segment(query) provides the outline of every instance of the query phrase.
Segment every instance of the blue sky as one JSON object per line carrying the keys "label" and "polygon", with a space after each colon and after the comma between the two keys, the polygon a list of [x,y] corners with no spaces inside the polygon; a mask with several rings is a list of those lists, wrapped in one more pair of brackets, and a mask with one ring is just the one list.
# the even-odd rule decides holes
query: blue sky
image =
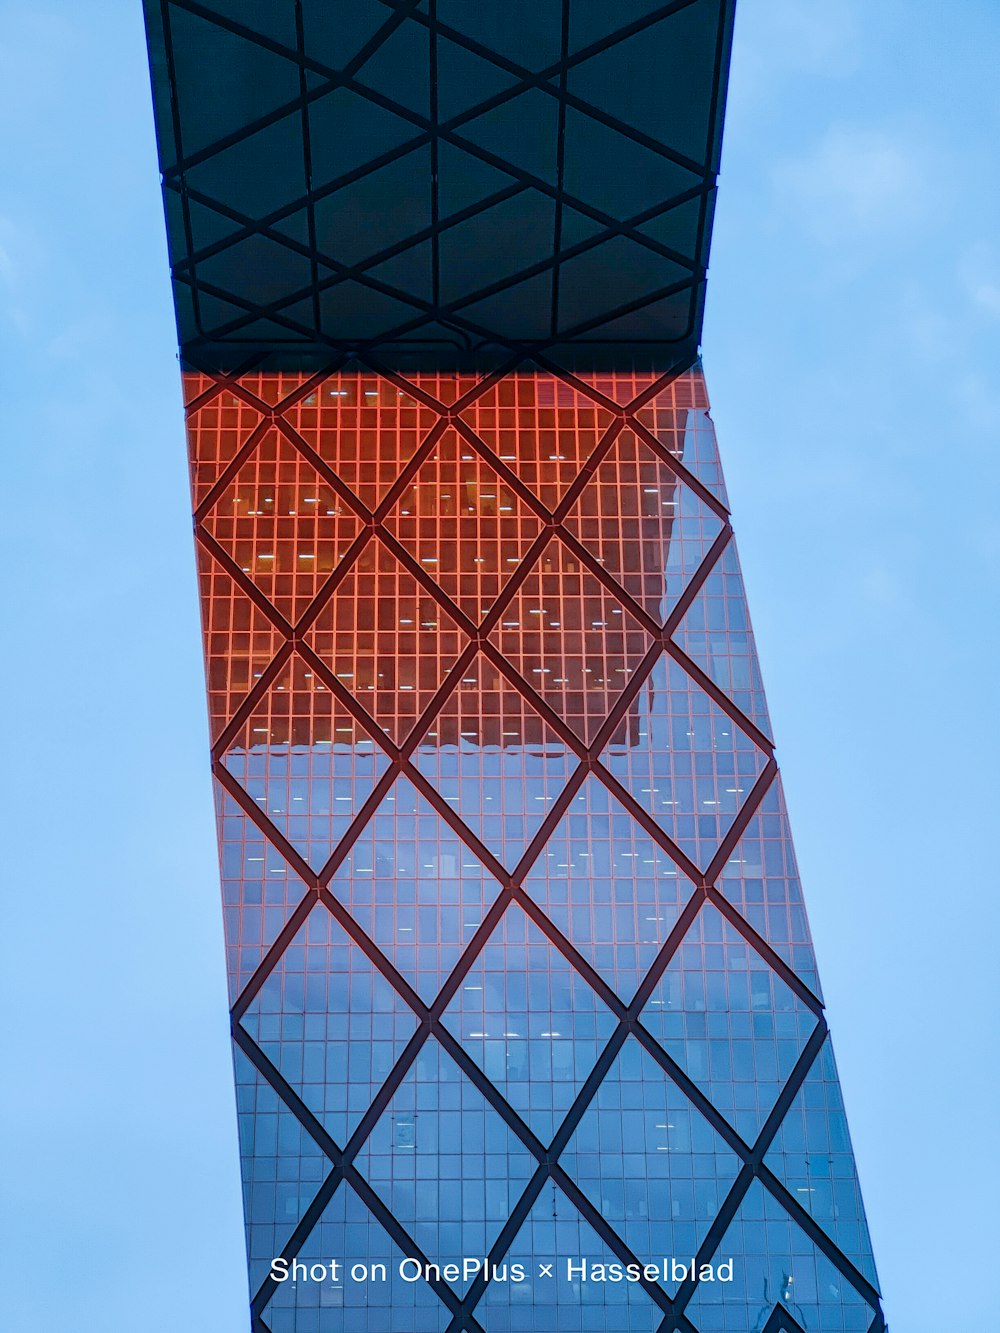
{"label": "blue sky", "polygon": [[[706,368],[890,1325],[895,1333],[941,1333],[940,1308],[955,1333],[994,1333],[1000,1325],[995,1130],[998,900],[992,840],[997,804],[998,711],[991,695],[998,652],[1000,361],[1000,106],[994,90],[1000,11],[992,0],[945,6],[925,0],[741,0],[706,325]],[[0,1104],[5,1167],[0,1242],[4,1325],[14,1333],[157,1333],[178,1327],[244,1333],[244,1269],[202,677],[174,340],[138,0],[0,0],[0,322],[6,438],[3,507],[5,760],[3,774],[6,963],[0,974],[7,1094]]]}

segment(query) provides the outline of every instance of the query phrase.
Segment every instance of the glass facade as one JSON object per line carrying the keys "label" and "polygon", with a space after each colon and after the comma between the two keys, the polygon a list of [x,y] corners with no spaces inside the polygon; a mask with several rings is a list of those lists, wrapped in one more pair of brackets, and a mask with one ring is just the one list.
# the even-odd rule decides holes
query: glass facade
{"label": "glass facade", "polygon": [[758,1333],[797,1329],[852,1333],[883,1329],[868,1234],[825,1020],[702,372],[574,374],[541,362],[506,373],[255,373],[185,378],[221,853],[254,1333],[646,1333]]}

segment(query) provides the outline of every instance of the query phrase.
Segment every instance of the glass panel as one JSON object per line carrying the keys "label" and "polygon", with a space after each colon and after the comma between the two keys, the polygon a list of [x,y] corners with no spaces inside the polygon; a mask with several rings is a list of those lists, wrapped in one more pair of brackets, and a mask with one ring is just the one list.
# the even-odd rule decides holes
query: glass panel
{"label": "glass panel", "polygon": [[369,542],[319,614],[307,636],[310,645],[397,744],[402,744],[469,641],[465,634],[384,545],[376,540]]}
{"label": "glass panel", "polygon": [[329,376],[284,414],[286,420],[349,487],[369,509],[374,510],[437,420],[437,414],[392,382],[370,374],[354,372]]}
{"label": "glass panel", "polygon": [[434,999],[498,892],[499,885],[438,814],[404,777],[394,784],[328,886],[427,1004]]}
{"label": "glass panel", "polygon": [[414,479],[386,521],[386,527],[469,618],[478,624],[489,610],[542,528],[534,514],[453,429],[447,430],[431,455],[421,466]]}
{"label": "glass panel", "polygon": [[239,1022],[340,1146],[345,1145],[416,1029],[416,1016],[322,904],[314,908]]}
{"label": "glass panel", "polygon": [[261,810],[315,870],[322,868],[390,762],[351,714],[300,658],[294,654],[252,713],[223,760],[224,765]]}
{"label": "glass panel", "polygon": [[770,725],[753,635],[750,625],[740,568],[734,544],[730,542],[713,568],[673,636],[674,640],[761,731],[770,736]]}
{"label": "glass panel", "polygon": [[247,694],[273,659],[284,638],[282,634],[199,543],[196,550],[203,617],[205,665],[212,741],[217,740]]}
{"label": "glass panel", "polygon": [[832,1045],[827,1039],[782,1122],[764,1162],[874,1286],[878,1282]]}
{"label": "glass panel", "polygon": [[512,905],[504,914],[443,1015],[443,1020],[509,1103],[544,1144],[550,1142],[618,1022],[583,979],[518,906]]}
{"label": "glass panel", "polygon": [[412,757],[415,765],[483,843],[508,870],[515,866],[578,762],[535,711],[481,656],[435,719]]}
{"label": "glass panel", "polygon": [[250,1283],[254,1292],[269,1274],[272,1258],[279,1255],[334,1165],[238,1047],[233,1047]]}
{"label": "glass panel", "polygon": [[[278,1286],[265,1312],[271,1333],[324,1333],[331,1328],[357,1333],[444,1333],[452,1316],[422,1277],[409,1282],[399,1271],[406,1256],[349,1185],[341,1184],[296,1256],[303,1268]],[[375,1277],[351,1279],[352,1265],[363,1264]],[[336,1277],[330,1261],[337,1261]]]}
{"label": "glass panel", "polygon": [[[740,1160],[634,1037],[628,1037],[561,1158],[562,1166],[643,1263],[662,1263],[664,1258],[695,1255],[740,1169]],[[668,1273],[660,1283],[672,1295],[681,1283]]]}
{"label": "glass panel", "polygon": [[307,894],[307,888],[284,859],[231,797],[217,784],[215,790],[219,838],[224,920],[231,1001],[235,1001],[294,910]]}
{"label": "glass panel", "polygon": [[758,1182],[754,1182],[715,1253],[719,1264],[734,1255],[732,1282],[700,1282],[685,1313],[702,1333],[743,1333],[747,1330],[762,1330],[775,1307],[786,1309],[804,1329],[820,1329],[827,1333],[866,1333],[875,1312]]}
{"label": "glass panel", "polygon": [[758,809],[726,863],[718,880],[718,888],[743,915],[762,938],[785,960],[818,997],[822,997],[785,805],[781,781],[779,775],[770,785]]}
{"label": "glass panel", "polygon": [[[556,1185],[547,1181],[513,1242],[498,1280],[490,1282],[474,1314],[486,1333],[653,1333],[661,1327],[664,1312],[637,1282],[594,1281],[592,1277],[598,1264],[622,1264],[618,1254],[610,1249]],[[577,1261],[573,1276],[569,1275],[566,1264],[569,1257]],[[549,1265],[551,1277],[541,1273],[543,1265]],[[580,1274],[580,1264],[586,1265],[586,1280]],[[524,1273],[524,1279],[517,1282],[518,1269]]]}
{"label": "glass panel", "polygon": [[522,885],[569,941],[581,952],[625,1002],[630,1001],[694,888],[661,847],[646,834],[596,776],[588,776],[550,837]]}
{"label": "glass panel", "polygon": [[700,367],[673,382],[636,412],[636,419],[673,453],[684,466],[692,474],[728,508],[728,502],[713,425],[708,411],[709,405]]}
{"label": "glass panel", "polygon": [[660,624],[667,618],[722,529],[722,520],[644,443],[628,430],[621,434],[566,518],[566,526],[648,614]]}
{"label": "glass panel", "polygon": [[459,1272],[447,1276],[451,1287],[464,1294],[476,1275],[462,1265],[466,1256],[486,1256],[537,1166],[537,1162],[494,1109],[433,1039],[426,1042],[356,1161],[358,1167],[433,1264],[455,1264]]}
{"label": "glass panel", "polygon": [[557,378],[543,373],[520,373],[504,377],[463,411],[462,418],[491,449],[516,472],[520,480],[534,492],[548,509],[554,511],[614,418],[610,412]]}
{"label": "glass panel", "polygon": [[643,1024],[749,1145],[754,1143],[815,1026],[816,1016],[742,938],[711,903],[704,904],[642,1013]]}
{"label": "glass panel", "polygon": [[643,686],[636,705],[638,720],[634,737],[627,723],[623,723],[601,756],[602,762],[661,826],[679,848],[702,869],[708,866],[767,761],[765,756],[745,732],[665,653]]}
{"label": "glass panel", "polygon": [[548,544],[507,607],[489,639],[584,743],[589,743],[602,725],[653,641],[644,629],[559,540],[552,540]]}
{"label": "glass panel", "polygon": [[359,520],[314,469],[283,437],[273,430],[268,432],[219,497],[203,526],[291,625],[296,623],[345,554],[361,528]]}
{"label": "glass panel", "polygon": [[[224,390],[207,401],[205,405],[189,413],[187,419],[192,495],[195,508],[202,503],[226,467],[262,420],[262,413],[231,392]],[[208,376],[194,377],[192,400],[214,383]]]}

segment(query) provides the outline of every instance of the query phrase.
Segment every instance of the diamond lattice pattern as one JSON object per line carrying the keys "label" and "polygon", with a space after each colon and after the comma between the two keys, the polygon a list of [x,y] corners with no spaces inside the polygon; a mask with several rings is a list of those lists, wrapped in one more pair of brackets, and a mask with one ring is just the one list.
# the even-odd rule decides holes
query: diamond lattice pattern
{"label": "diamond lattice pattern", "polygon": [[[509,374],[404,377],[338,367],[314,376],[254,373],[236,381],[190,376],[191,453],[239,1080],[246,1204],[257,1333],[409,1330],[750,1329],[765,1327],[880,1328],[874,1269],[771,745],[759,673],[701,373],[579,377],[520,365]],[[688,1262],[696,1251],[705,1264],[732,1259],[739,1278],[723,1289],[670,1272],[643,1276],[620,1297],[559,1274],[568,1254],[594,1264]],[[390,1266],[380,1291],[271,1283],[266,1260],[274,1253]],[[401,1282],[397,1266],[409,1255],[439,1266],[424,1280]],[[448,1264],[489,1253],[492,1279]]]}

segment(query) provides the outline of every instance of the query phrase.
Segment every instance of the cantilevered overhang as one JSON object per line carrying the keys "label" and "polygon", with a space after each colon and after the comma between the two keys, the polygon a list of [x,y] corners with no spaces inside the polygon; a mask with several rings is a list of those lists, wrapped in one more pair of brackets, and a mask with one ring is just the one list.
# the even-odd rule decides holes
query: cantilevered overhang
{"label": "cantilevered overhang", "polygon": [[576,356],[606,363],[640,350],[669,363],[690,362],[699,343],[734,0],[278,0],[145,0],[179,339],[185,360],[210,369],[230,369],[262,353],[300,363],[350,350],[441,364],[496,348],[555,353],[571,344]]}

